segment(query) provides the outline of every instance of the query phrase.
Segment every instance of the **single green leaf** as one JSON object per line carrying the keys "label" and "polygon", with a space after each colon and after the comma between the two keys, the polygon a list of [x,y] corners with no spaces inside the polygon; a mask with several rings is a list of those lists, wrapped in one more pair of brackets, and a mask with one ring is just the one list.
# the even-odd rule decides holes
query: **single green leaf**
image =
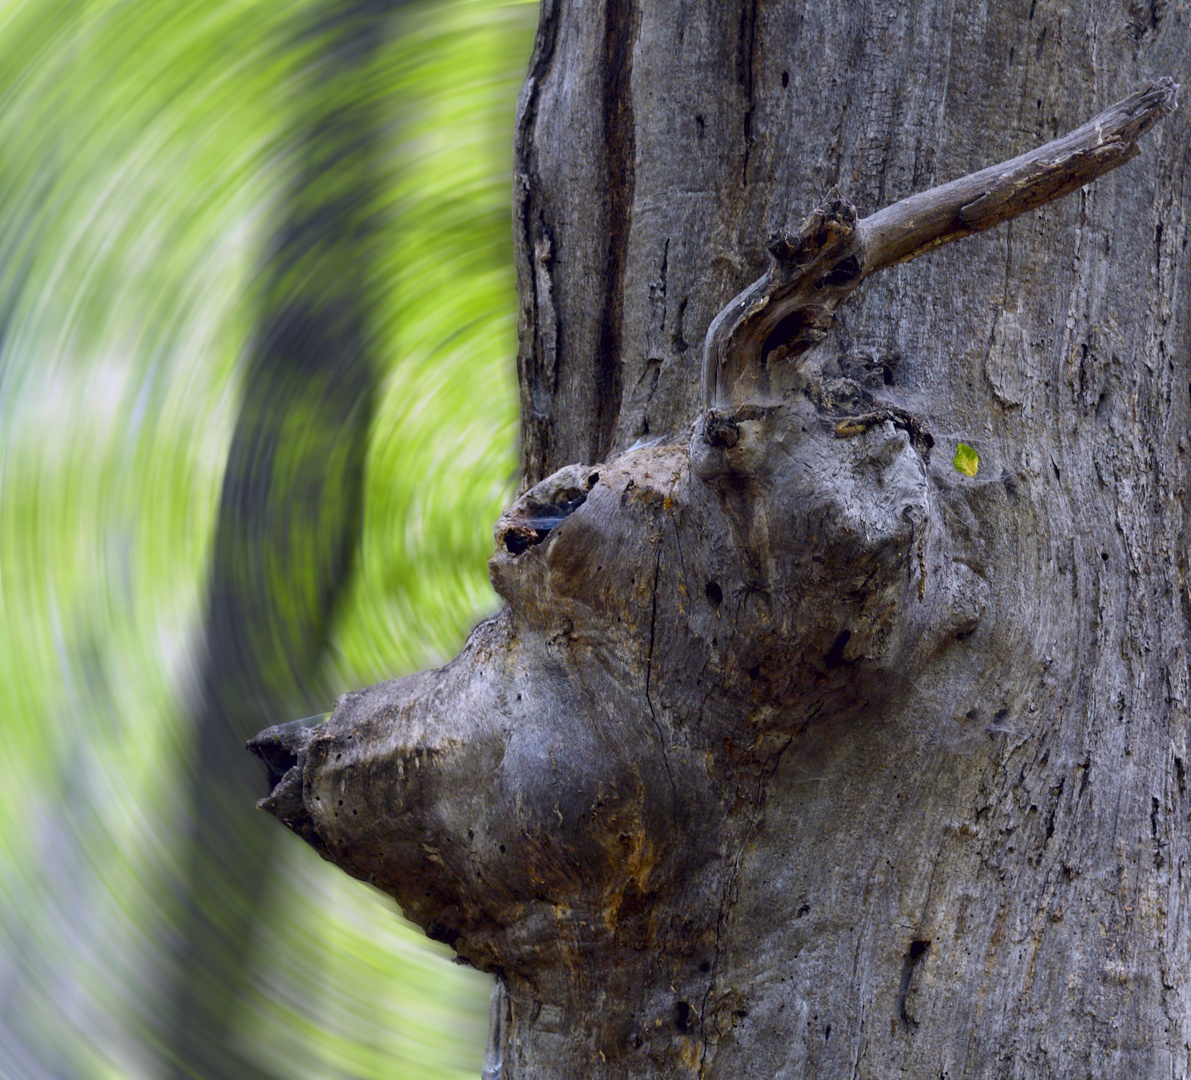
{"label": "single green leaf", "polygon": [[975,449],[965,443],[959,443],[953,460],[953,464],[956,470],[965,476],[972,477],[976,476],[979,466],[979,458]]}

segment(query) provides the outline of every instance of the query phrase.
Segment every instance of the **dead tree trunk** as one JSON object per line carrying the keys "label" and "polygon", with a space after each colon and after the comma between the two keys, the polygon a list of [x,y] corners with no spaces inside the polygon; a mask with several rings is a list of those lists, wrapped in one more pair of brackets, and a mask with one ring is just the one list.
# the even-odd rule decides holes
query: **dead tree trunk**
{"label": "dead tree trunk", "polygon": [[[1189,614],[1186,514],[1191,403],[1191,308],[1186,278],[1191,130],[1178,112],[1151,133],[1140,161],[1135,141],[1173,107],[1173,84],[1146,81],[1185,62],[1191,39],[1184,5],[878,3],[844,6],[546,1],[518,121],[515,217],[521,302],[525,494],[497,525],[492,582],[508,603],[447,667],[345,696],[322,727],[269,730],[253,741],[275,784],[264,805],[340,866],[395,895],[408,915],[498,980],[487,1075],[505,1080],[569,1077],[1184,1077],[1191,1071],[1191,940],[1186,923]],[[979,473],[963,477],[950,464],[959,441],[979,451]],[[914,257],[1032,210],[983,237]]]}

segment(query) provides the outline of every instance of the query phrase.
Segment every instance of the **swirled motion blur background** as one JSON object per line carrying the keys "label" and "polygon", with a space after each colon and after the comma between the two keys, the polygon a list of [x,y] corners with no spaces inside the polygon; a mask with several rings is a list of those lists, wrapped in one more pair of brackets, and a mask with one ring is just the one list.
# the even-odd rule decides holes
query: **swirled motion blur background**
{"label": "swirled motion blur background", "polygon": [[442,662],[494,601],[485,578],[492,523],[515,484],[514,304],[508,212],[513,108],[530,46],[536,5],[510,0],[11,0],[0,5],[0,1077],[10,1080],[476,1077],[480,1071],[488,986],[398,919],[392,903],[334,870],[252,806],[264,779],[242,742],[262,726],[324,712],[339,691]]}

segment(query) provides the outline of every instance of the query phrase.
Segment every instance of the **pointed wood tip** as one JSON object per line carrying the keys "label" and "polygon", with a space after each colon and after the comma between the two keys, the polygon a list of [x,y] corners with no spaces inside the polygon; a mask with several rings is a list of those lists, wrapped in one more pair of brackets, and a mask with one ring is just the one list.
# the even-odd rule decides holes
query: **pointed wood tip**
{"label": "pointed wood tip", "polygon": [[1147,107],[1163,115],[1175,111],[1178,107],[1177,95],[1181,85],[1168,76],[1159,79],[1149,84],[1138,92],[1138,96],[1146,103]]}
{"label": "pointed wood tip", "polygon": [[1178,108],[1177,96],[1180,85],[1168,76],[1156,80],[1139,89],[1110,111],[1120,110],[1130,117],[1122,137],[1131,140],[1135,140],[1150,130],[1158,121]]}
{"label": "pointed wood tip", "polygon": [[1163,77],[1144,85],[1122,100],[1112,105],[1067,137],[1078,139],[1095,133],[1097,146],[1108,142],[1135,144],[1164,117],[1178,108],[1177,95],[1180,85],[1170,77]]}

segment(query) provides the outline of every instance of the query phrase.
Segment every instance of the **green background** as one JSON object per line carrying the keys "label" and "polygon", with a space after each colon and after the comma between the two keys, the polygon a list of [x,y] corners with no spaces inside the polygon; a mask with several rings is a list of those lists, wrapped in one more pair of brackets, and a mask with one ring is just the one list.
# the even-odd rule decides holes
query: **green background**
{"label": "green background", "polygon": [[[168,897],[184,877],[185,767],[203,630],[204,587],[244,364],[259,310],[258,282],[293,161],[291,141],[311,100],[310,56],[319,48],[315,4],[252,0],[138,0],[134,3],[25,0],[0,7],[0,899],[0,1075],[9,1080],[164,1076],[161,1003],[169,998],[175,914]],[[485,575],[493,522],[516,486],[515,315],[509,217],[513,111],[531,44],[536,4],[449,0],[401,6],[368,83],[385,121],[380,250],[373,288],[379,387],[368,437],[360,550],[316,680],[332,694],[445,661],[477,619],[496,605]],[[267,874],[267,917],[253,925],[249,987],[237,992],[231,1038],[265,1074],[298,1078],[478,1077],[486,1029],[488,983],[399,919],[391,901],[337,872],[288,834]]]}

